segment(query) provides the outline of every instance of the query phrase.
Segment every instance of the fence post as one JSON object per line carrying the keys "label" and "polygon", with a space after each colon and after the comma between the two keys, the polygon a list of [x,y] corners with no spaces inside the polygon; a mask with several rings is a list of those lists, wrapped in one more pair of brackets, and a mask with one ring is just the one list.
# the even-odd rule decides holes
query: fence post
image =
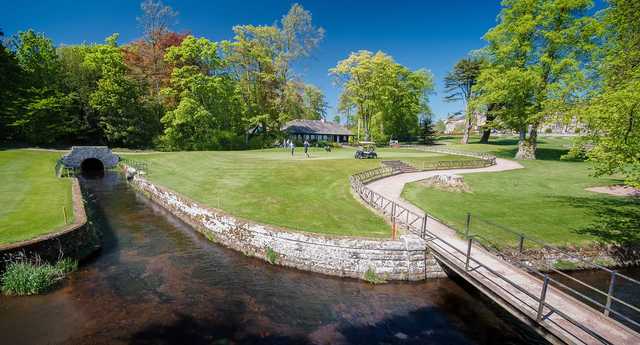
{"label": "fence post", "polygon": [[63,212],[65,225],[68,224],[68,218],[66,208],[67,207],[63,207]]}
{"label": "fence post", "polygon": [[544,305],[548,288],[549,279],[547,274],[545,274],[541,293],[538,310],[536,321],[539,322],[542,320]]}
{"label": "fence post", "polygon": [[471,215],[468,211],[465,224],[465,238],[469,238],[470,227]]}
{"label": "fence post", "polygon": [[606,306],[604,312],[605,316],[609,316],[611,307],[614,290],[617,270],[616,272],[614,269],[611,273],[610,283],[609,286],[606,302]]}
{"label": "fence post", "polygon": [[473,239],[473,237],[469,237],[468,242],[468,246],[466,255],[465,270],[467,270],[469,269],[470,257],[472,245]]}
{"label": "fence post", "polygon": [[524,241],[524,236],[521,234],[519,234],[519,254],[521,254],[523,253]]}
{"label": "fence post", "polygon": [[395,220],[395,210],[396,206],[395,202],[392,201],[391,208],[391,217],[394,222]]}

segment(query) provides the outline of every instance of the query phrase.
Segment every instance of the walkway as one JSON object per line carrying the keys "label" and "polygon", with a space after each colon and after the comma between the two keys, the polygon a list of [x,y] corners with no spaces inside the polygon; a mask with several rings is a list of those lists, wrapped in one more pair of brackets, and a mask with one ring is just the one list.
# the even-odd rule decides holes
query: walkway
{"label": "walkway", "polygon": [[[545,297],[541,297],[543,290],[543,281],[490,253],[471,241],[470,261],[466,259],[470,241],[459,237],[453,229],[427,215],[426,228],[431,235],[426,235],[427,243],[432,252],[441,262],[524,322],[541,327],[535,327],[550,340],[576,344],[640,344],[640,335],[611,318],[573,298],[552,286],[548,287]],[[437,174],[450,173],[460,174],[503,171],[523,168],[517,162],[497,158],[496,165],[484,168],[429,171],[395,175],[380,179],[366,186],[373,191],[422,217],[426,216],[422,210],[400,197],[405,184],[424,179]],[[385,213],[391,213],[388,209],[391,205],[382,207]],[[546,302],[540,311],[540,299]],[[542,315],[540,322],[535,321]],[[568,320],[573,319],[575,324]]]}

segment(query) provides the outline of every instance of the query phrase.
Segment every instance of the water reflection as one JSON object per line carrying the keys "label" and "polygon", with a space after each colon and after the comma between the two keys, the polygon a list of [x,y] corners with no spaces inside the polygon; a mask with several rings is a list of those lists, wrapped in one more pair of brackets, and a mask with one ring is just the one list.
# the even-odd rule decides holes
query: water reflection
{"label": "water reflection", "polygon": [[209,242],[176,218],[132,191],[117,174],[108,173],[101,179],[83,179],[82,184],[91,196],[92,219],[103,229],[103,248],[100,254],[88,262],[59,289],[46,295],[20,298],[0,297],[0,332],[3,344],[218,344],[232,343],[305,344],[425,344],[529,344],[542,342],[536,335],[469,287],[449,279],[435,280],[422,283],[403,283],[373,286],[354,280],[332,278],[269,265]]}

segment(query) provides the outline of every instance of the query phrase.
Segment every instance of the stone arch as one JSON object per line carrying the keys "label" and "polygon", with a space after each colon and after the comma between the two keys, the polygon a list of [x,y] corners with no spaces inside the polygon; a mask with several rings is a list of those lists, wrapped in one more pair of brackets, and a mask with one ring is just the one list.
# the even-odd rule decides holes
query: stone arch
{"label": "stone arch", "polygon": [[119,161],[119,157],[111,152],[109,148],[105,146],[74,146],[69,154],[65,155],[62,159],[63,165],[69,168],[78,169],[82,169],[83,162],[87,161],[87,164],[97,164],[94,160],[98,160],[102,165],[103,170],[106,169],[114,168]]}

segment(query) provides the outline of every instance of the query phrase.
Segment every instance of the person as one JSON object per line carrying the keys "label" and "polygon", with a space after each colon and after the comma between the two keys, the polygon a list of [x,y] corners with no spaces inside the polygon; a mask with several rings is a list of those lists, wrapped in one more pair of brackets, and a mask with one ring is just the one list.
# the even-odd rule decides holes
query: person
{"label": "person", "polygon": [[310,157],[308,151],[310,145],[308,141],[306,139],[304,142],[304,152],[308,159]]}
{"label": "person", "polygon": [[293,141],[291,141],[293,140],[289,141],[289,147],[291,150],[291,154],[293,157],[295,149],[295,145]]}

